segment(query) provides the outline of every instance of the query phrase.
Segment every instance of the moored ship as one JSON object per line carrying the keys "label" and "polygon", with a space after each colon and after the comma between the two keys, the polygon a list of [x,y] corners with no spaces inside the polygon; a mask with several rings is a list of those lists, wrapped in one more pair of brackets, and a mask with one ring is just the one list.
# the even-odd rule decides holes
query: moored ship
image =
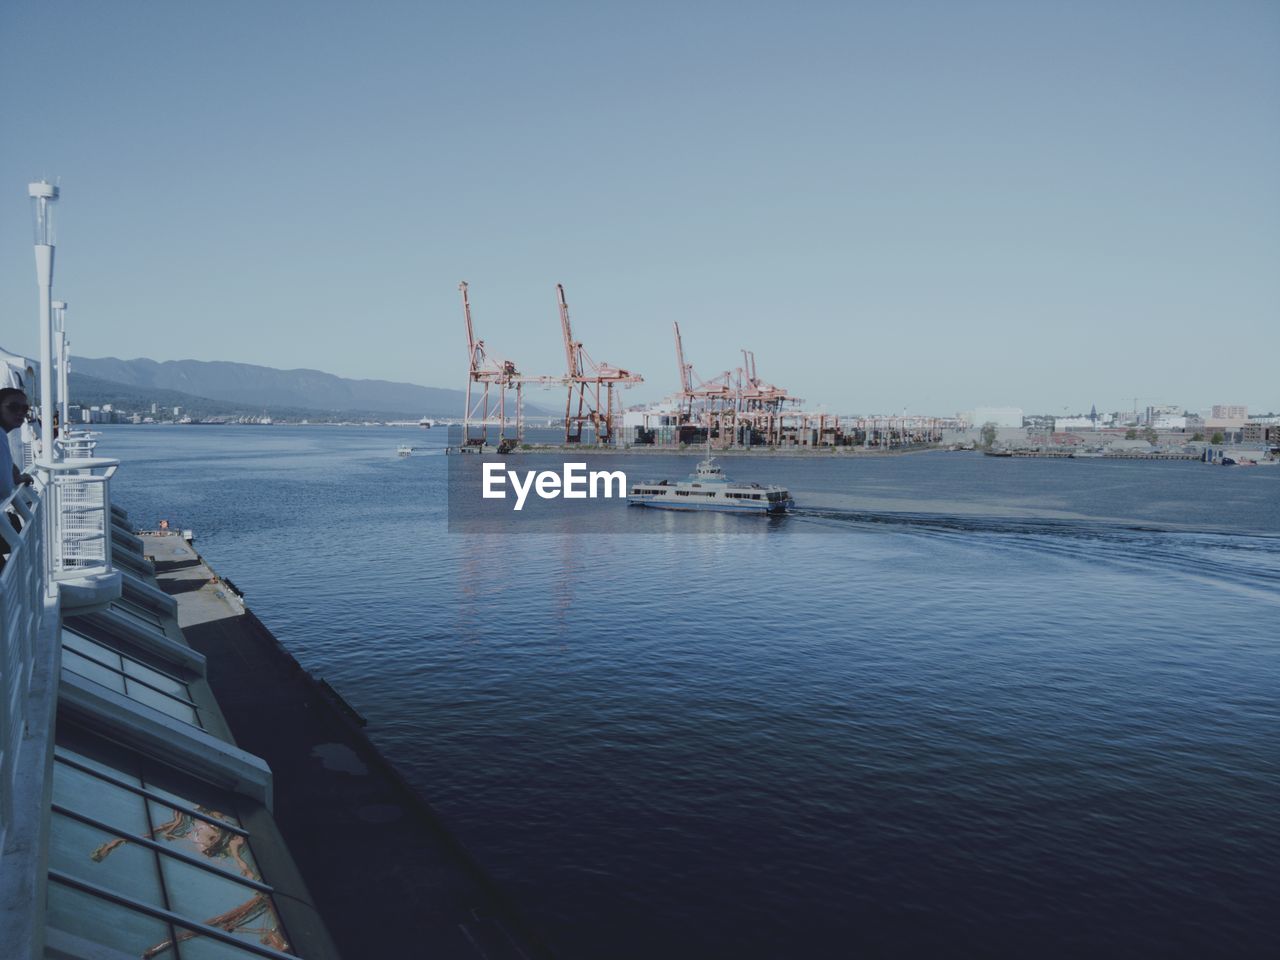
{"label": "moored ship", "polygon": [[687,480],[672,482],[668,480],[652,481],[640,481],[632,484],[628,497],[629,505],[675,510],[710,510],[724,512],[762,514],[784,513],[795,505],[787,489],[776,485],[764,486],[754,483],[741,483],[730,481],[708,453]]}

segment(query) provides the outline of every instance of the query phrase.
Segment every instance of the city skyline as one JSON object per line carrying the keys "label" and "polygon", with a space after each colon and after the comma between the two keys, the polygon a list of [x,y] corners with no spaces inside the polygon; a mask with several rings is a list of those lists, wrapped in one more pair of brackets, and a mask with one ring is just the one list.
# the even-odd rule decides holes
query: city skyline
{"label": "city skyline", "polygon": [[749,4],[609,11],[585,5],[482,5],[463,10],[389,4],[380,18],[353,9],[229,4],[202,11],[142,3],[118,10],[58,2],[7,6],[0,14],[0,77],[7,137],[0,202],[0,346],[34,353],[36,323],[24,184],[39,175],[62,180],[56,296],[66,300],[73,355],[225,360],[457,389],[465,382],[465,340],[456,284],[469,280],[478,331],[495,353],[538,375],[564,370],[553,285],[564,282],[576,333],[593,356],[646,376],[623,402],[657,399],[677,386],[670,322],[680,321],[687,358],[704,378],[740,364],[739,348],[756,351],[760,376],[837,413],[886,410],[944,414],[979,406],[1015,405],[1042,413],[1176,402],[1194,410],[1238,402],[1259,413],[1280,407],[1268,361],[1280,344],[1280,228],[1279,9],[1250,1],[1215,6],[1002,4],[806,5],[791,12]]}

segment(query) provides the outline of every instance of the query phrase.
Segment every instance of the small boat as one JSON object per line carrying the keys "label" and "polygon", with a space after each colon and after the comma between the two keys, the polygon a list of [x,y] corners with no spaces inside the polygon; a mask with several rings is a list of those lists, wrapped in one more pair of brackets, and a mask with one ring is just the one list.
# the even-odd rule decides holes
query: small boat
{"label": "small boat", "polygon": [[1218,463],[1224,466],[1242,466],[1246,467],[1269,466],[1280,464],[1280,460],[1259,456],[1237,454],[1233,456],[1223,455]]}
{"label": "small boat", "polygon": [[433,421],[423,416],[418,422],[418,426],[429,429],[433,426]]}
{"label": "small boat", "polygon": [[407,457],[412,455],[414,451],[414,447],[407,445],[401,445],[397,447],[397,455],[401,457]]}
{"label": "small boat", "polygon": [[764,486],[754,483],[738,483],[729,480],[707,450],[708,456],[698,464],[694,473],[685,481],[642,481],[633,483],[627,499],[630,505],[675,510],[708,510],[724,512],[763,514],[783,513],[795,506],[787,489],[776,485]]}

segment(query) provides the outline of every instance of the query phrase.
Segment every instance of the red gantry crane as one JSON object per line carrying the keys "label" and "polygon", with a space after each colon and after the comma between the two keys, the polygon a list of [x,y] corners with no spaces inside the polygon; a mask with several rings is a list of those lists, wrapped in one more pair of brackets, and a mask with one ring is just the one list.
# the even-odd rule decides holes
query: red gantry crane
{"label": "red gantry crane", "polygon": [[743,365],[738,371],[736,406],[739,422],[744,422],[750,430],[763,436],[766,443],[777,443],[781,441],[784,415],[788,412],[786,408],[798,406],[804,400],[790,395],[786,390],[763,381],[757,374],[754,352],[742,349]]}
{"label": "red gantry crane", "polygon": [[597,443],[610,443],[614,438],[614,417],[615,413],[614,388],[616,384],[629,385],[644,382],[642,377],[627,370],[593,361],[584,349],[582,342],[574,339],[563,284],[557,284],[556,288],[567,363],[567,373],[562,382],[568,385],[566,406],[564,443],[569,444],[581,444],[584,424],[590,424]]}
{"label": "red gantry crane", "polygon": [[692,364],[685,361],[681,333],[678,322],[673,322],[674,335],[680,378],[680,422],[703,426],[710,438],[713,423],[718,426],[722,445],[727,446],[732,436],[732,423],[726,421],[726,414],[731,421],[735,394],[730,370],[708,380],[701,380],[696,377]]}
{"label": "red gantry crane", "polygon": [[[500,449],[521,441],[523,434],[522,411],[522,379],[514,362],[489,357],[486,351],[485,342],[475,336],[468,294],[468,284],[464,281],[459,284],[464,312],[469,349],[469,373],[466,391],[466,405],[463,421],[463,448],[483,448],[488,444],[489,429],[496,426]],[[506,396],[509,389],[514,389],[514,438],[507,435],[508,418],[506,408]]]}

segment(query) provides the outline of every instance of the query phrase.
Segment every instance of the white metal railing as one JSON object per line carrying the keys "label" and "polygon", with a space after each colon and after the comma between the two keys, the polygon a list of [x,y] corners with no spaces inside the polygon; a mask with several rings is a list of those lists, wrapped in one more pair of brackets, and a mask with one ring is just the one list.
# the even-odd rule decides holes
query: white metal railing
{"label": "white metal railing", "polygon": [[119,464],[116,459],[76,458],[49,465],[41,464],[40,468],[51,472],[50,499],[52,540],[50,554],[50,572],[55,581],[111,572],[111,522],[109,482]]}
{"label": "white metal railing", "polygon": [[67,431],[55,443],[62,449],[64,459],[77,459],[92,458],[98,442],[98,434],[90,432]]}
{"label": "white metal railing", "polygon": [[0,697],[4,698],[0,706],[0,851],[9,824],[13,822],[14,782],[17,769],[18,751],[25,727],[25,713],[35,657],[35,644],[43,608],[46,546],[41,497],[31,486],[20,486],[0,503],[0,554],[7,555],[0,573]]}

